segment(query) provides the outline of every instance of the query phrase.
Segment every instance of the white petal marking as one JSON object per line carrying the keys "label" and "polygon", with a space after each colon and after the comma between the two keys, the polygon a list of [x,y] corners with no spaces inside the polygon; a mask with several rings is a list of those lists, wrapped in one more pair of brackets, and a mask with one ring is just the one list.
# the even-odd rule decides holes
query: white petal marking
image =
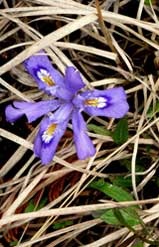
{"label": "white petal marking", "polygon": [[107,106],[107,99],[104,97],[98,97],[94,98],[89,98],[86,100],[85,101],[85,105],[92,107],[102,108]]}
{"label": "white petal marking", "polygon": [[50,74],[47,70],[43,69],[39,69],[41,70],[37,71],[37,76],[38,78],[49,86],[51,86],[55,85],[55,84]]}
{"label": "white petal marking", "polygon": [[43,133],[42,136],[42,140],[47,144],[51,141],[53,137],[56,130],[57,124],[50,124],[47,128]]}

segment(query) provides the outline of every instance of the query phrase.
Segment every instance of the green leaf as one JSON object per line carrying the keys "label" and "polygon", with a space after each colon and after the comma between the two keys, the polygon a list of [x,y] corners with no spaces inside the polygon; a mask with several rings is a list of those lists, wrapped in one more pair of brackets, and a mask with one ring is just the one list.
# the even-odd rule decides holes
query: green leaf
{"label": "green leaf", "polygon": [[12,246],[17,246],[18,242],[19,241],[13,241],[9,243],[11,247]]}
{"label": "green leaf", "polygon": [[[140,224],[141,224],[141,222],[140,218],[137,213],[138,206],[133,206],[129,207],[121,209],[117,209],[103,210],[98,212],[100,213],[93,213],[94,217],[99,217],[107,223],[109,224],[116,225],[123,225],[130,228],[135,225]],[[102,192],[106,195],[119,202],[124,201],[133,201],[133,198],[131,194],[120,187],[110,183],[106,182],[102,179],[95,181],[93,181],[90,185],[90,187],[98,190]]]}
{"label": "green leaf", "polygon": [[132,186],[132,184],[131,177],[117,176],[119,177],[115,177],[113,180],[113,185],[114,185],[124,188],[131,188]]}
{"label": "green leaf", "polygon": [[151,4],[151,0],[146,0],[143,2],[147,5],[150,5]]}
{"label": "green leaf", "polygon": [[121,225],[122,225],[129,228],[131,230],[133,230],[132,226],[136,225],[141,223],[141,221],[139,217],[134,209],[135,208],[129,207],[121,209],[115,208],[113,209],[114,213],[114,214],[119,221]]}
{"label": "green leaf", "polygon": [[[131,212],[129,212],[128,208],[124,208],[126,209],[115,209],[121,214],[118,214],[118,216],[114,213],[114,209],[110,209],[105,211],[100,217],[103,221],[109,224],[115,225],[126,226],[131,227],[141,223],[139,217],[134,216],[135,210],[134,210]],[[123,217],[120,217],[121,216]]]}
{"label": "green leaf", "polygon": [[71,220],[66,220],[68,221],[63,221],[54,223],[52,226],[54,230],[56,230],[64,228],[73,224],[73,221]]}
{"label": "green leaf", "polygon": [[108,136],[111,136],[111,132],[104,127],[102,126],[98,126],[94,124],[88,124],[87,126],[89,131],[92,131],[96,134]]}
{"label": "green leaf", "polygon": [[144,1],[145,5],[151,6],[149,5],[153,4],[151,5],[156,4],[157,4],[157,0],[146,0]]}
{"label": "green leaf", "polygon": [[104,213],[100,215],[100,219],[101,219],[108,224],[116,225],[120,225],[120,222],[119,221],[114,214],[113,210],[112,209],[108,209],[107,211],[106,209]]}
{"label": "green leaf", "polygon": [[145,5],[151,6],[149,5],[157,4],[157,0],[146,0],[144,1]]}
{"label": "green leaf", "polygon": [[102,192],[106,195],[117,201],[132,201],[133,199],[132,195],[126,191],[122,189],[122,188],[112,184],[106,182],[102,179],[98,179],[100,180],[94,181],[90,184],[90,187],[98,190]]}
{"label": "green leaf", "polygon": [[112,137],[114,141],[117,145],[120,145],[124,143],[128,140],[128,122],[127,118],[124,118],[122,119],[118,122],[116,127],[113,133],[112,132]]}
{"label": "green leaf", "polygon": [[143,241],[140,241],[140,240],[131,247],[144,247],[144,245]]}
{"label": "green leaf", "polygon": [[45,206],[48,200],[47,197],[43,197],[40,201],[39,205],[37,206],[36,211],[39,210]]}

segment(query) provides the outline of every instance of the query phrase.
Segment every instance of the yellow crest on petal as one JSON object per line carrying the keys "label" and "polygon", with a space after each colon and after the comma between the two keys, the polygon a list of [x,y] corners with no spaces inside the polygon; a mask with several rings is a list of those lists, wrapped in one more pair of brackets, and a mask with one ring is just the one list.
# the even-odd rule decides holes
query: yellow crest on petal
{"label": "yellow crest on petal", "polygon": [[44,69],[40,69],[37,73],[38,78],[49,86],[54,86],[55,84],[55,83],[52,78],[49,72],[48,71]]}
{"label": "yellow crest on petal", "polygon": [[107,99],[103,97],[98,97],[94,98],[90,98],[85,100],[84,104],[87,106],[93,107],[102,108],[107,106]]}
{"label": "yellow crest on petal", "polygon": [[45,143],[49,143],[53,137],[57,126],[57,124],[50,124],[47,128],[42,135],[42,139]]}

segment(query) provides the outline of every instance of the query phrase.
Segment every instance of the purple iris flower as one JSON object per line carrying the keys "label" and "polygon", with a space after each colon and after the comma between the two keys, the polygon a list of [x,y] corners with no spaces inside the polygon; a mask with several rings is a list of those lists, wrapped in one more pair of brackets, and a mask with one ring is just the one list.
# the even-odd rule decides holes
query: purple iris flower
{"label": "purple iris flower", "polygon": [[79,159],[85,159],[95,154],[95,149],[92,142],[87,133],[87,126],[81,113],[83,111],[92,116],[101,116],[117,118],[122,118],[127,112],[129,108],[123,87],[117,87],[112,89],[102,90],[82,90],[85,86],[79,72],[73,67],[67,67],[64,77],[53,67],[45,52],[40,53],[32,56],[24,62],[25,68],[34,79],[38,85],[39,88],[51,96],[50,99],[37,102],[24,102],[14,101],[12,105],[7,106],[5,112],[7,121],[13,122],[20,118],[21,116],[26,115],[28,122],[31,122],[44,115],[45,115],[41,122],[39,131],[34,142],[34,152],[36,156],[40,158],[43,164],[48,164],[53,158],[59,142],[63,135],[67,127],[69,121],[71,120],[74,134],[74,141],[77,153]]}

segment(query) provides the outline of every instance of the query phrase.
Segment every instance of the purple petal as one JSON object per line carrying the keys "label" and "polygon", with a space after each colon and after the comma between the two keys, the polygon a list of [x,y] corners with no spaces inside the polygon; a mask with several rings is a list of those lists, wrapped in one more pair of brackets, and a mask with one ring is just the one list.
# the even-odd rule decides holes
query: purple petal
{"label": "purple petal", "polygon": [[69,90],[64,86],[60,87],[57,91],[56,89],[56,96],[60,99],[64,100],[65,101],[70,101],[72,99],[73,95],[71,91]]}
{"label": "purple petal", "polygon": [[87,129],[86,124],[80,112],[78,111],[74,111],[72,115],[72,122],[74,134],[74,140],[78,157],[78,158],[82,160],[94,155],[96,151],[91,140],[87,134]]}
{"label": "purple petal", "polygon": [[68,119],[65,121],[61,123],[56,123],[49,119],[51,118],[47,117],[41,123],[40,129],[35,139],[34,144],[34,152],[36,156],[40,158],[43,164],[47,164],[51,162],[56,151],[58,144],[64,133],[67,127],[68,121]]}
{"label": "purple petal", "polygon": [[42,144],[41,138],[40,131],[39,131],[35,138],[34,143],[34,147],[33,148],[35,156],[40,157],[41,156]]}
{"label": "purple petal", "polygon": [[72,67],[68,67],[67,66],[65,75],[64,80],[64,82],[66,86],[66,88],[68,88],[72,93],[73,94],[77,92],[79,90],[85,86],[85,85],[81,77],[79,72],[75,69],[77,68]]}
{"label": "purple petal", "polygon": [[16,121],[18,119],[23,116],[24,113],[20,111],[19,110],[14,108],[12,105],[8,105],[5,109],[5,113],[6,119],[7,121],[12,123]]}
{"label": "purple petal", "polygon": [[58,123],[62,123],[62,122],[67,120],[69,121],[72,111],[73,107],[74,106],[70,103],[65,103],[61,104],[58,110],[57,110],[50,116],[50,120],[55,122]]}
{"label": "purple petal", "polygon": [[57,90],[56,96],[67,101],[70,101],[73,97],[76,92],[85,86],[85,85],[81,77],[79,72],[73,67],[67,67],[64,79],[64,86]]}
{"label": "purple petal", "polygon": [[26,69],[34,79],[37,83],[40,89],[41,89],[52,95],[56,95],[56,92],[58,88],[58,86],[63,86],[63,77],[52,65],[50,61],[45,52],[42,51],[38,54],[34,55],[27,59],[24,63],[24,65]]}
{"label": "purple petal", "polygon": [[15,122],[16,120],[24,115],[26,115],[28,122],[31,122],[42,116],[48,112],[56,110],[59,106],[59,102],[56,100],[45,100],[47,101],[34,102],[36,103],[30,102],[19,102],[17,101],[13,102],[13,106],[11,105],[7,106],[5,112],[6,117],[7,121],[11,122]]}
{"label": "purple petal", "polygon": [[104,90],[99,90],[87,91],[81,94],[81,96],[83,99],[83,110],[89,114],[90,115],[97,116],[101,116],[117,118],[121,118],[128,112],[129,108],[129,106],[126,99],[126,95],[124,90],[121,86],[116,88]]}

